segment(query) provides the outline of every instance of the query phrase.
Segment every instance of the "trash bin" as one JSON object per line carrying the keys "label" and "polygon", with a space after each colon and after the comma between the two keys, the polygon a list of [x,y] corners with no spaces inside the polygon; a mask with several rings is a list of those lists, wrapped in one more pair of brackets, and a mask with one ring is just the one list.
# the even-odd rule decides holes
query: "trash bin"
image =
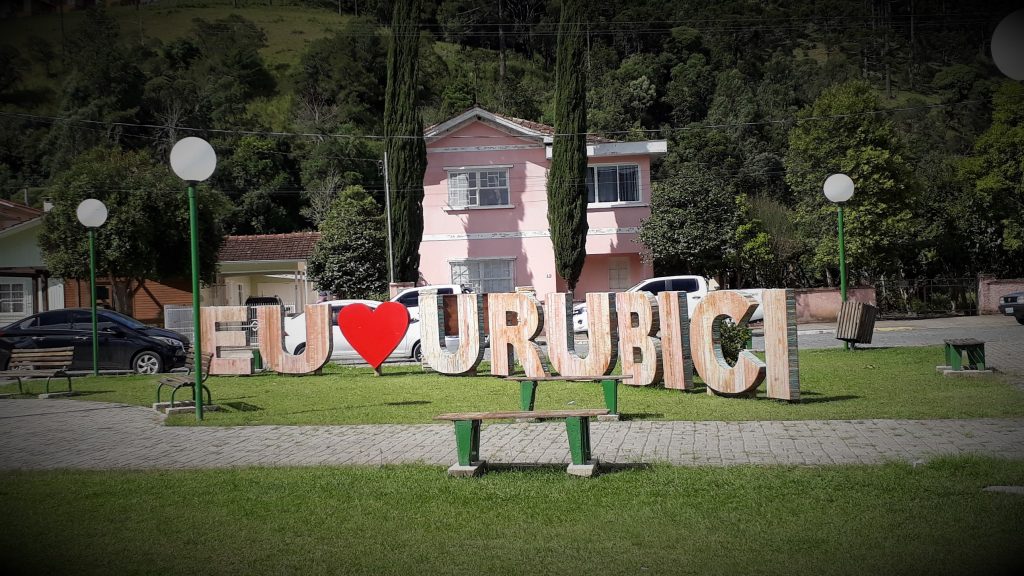
{"label": "trash bin", "polygon": [[874,325],[877,312],[877,307],[860,302],[847,301],[842,304],[837,324],[836,339],[859,344],[868,344],[872,341]]}

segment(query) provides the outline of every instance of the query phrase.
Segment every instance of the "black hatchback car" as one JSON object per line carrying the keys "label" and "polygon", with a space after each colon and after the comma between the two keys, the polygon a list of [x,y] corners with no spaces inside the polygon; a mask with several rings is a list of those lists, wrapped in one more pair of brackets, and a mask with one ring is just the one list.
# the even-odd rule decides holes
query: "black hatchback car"
{"label": "black hatchback car", "polygon": [[[148,326],[130,317],[111,310],[97,310],[97,323],[99,342],[98,368],[102,370],[130,370],[142,374],[151,374],[165,371],[184,365],[189,343],[186,337],[174,331]],[[34,314],[0,329],[0,366],[6,366],[11,348],[49,348],[75,346],[71,370],[92,370],[92,318],[90,309],[62,309]]]}

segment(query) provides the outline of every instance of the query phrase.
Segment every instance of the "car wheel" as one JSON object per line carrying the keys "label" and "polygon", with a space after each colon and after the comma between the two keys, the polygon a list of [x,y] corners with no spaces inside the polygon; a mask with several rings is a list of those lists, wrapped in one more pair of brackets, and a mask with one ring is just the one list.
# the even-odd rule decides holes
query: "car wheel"
{"label": "car wheel", "polygon": [[142,351],[133,358],[131,366],[134,371],[139,374],[154,374],[162,372],[163,367],[161,358],[157,353],[150,351]]}
{"label": "car wheel", "polygon": [[1016,316],[1018,317],[1015,317],[1018,323],[1024,325],[1024,317],[1020,316]]}
{"label": "car wheel", "polygon": [[303,343],[296,346],[294,353],[294,355],[299,355],[303,354],[306,347],[305,343]]}
{"label": "car wheel", "polygon": [[412,357],[417,363],[422,363],[422,353],[421,346],[418,341],[414,346],[412,352]]}

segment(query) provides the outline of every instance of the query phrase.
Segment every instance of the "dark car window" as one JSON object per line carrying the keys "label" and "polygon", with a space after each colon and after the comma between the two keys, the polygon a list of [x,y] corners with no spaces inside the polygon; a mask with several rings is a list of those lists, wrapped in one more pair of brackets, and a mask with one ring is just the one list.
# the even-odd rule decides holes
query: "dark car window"
{"label": "dark car window", "polygon": [[344,306],[332,306],[330,314],[331,318],[331,322],[332,326],[338,326],[338,314]]}
{"label": "dark car window", "polygon": [[688,278],[686,279],[673,279],[671,283],[673,291],[698,292],[698,283],[696,279]]}
{"label": "dark car window", "polygon": [[666,290],[666,280],[658,280],[646,284],[640,288],[640,291],[645,291],[649,292],[653,294],[657,294],[661,292]]}
{"label": "dark car window", "polygon": [[137,330],[145,328],[148,326],[132,317],[111,310],[97,311],[98,323],[105,323],[109,326],[110,323],[116,323],[128,328]]}
{"label": "dark car window", "polygon": [[11,326],[14,328],[25,330],[35,328],[39,326],[39,320],[38,316],[33,316]]}
{"label": "dark car window", "polygon": [[71,310],[71,320],[72,328],[78,330],[84,330],[91,329],[91,323],[92,319],[91,312],[78,310]]}
{"label": "dark car window", "polygon": [[415,307],[419,305],[419,292],[411,292],[400,297],[397,302],[407,307]]}
{"label": "dark car window", "polygon": [[35,327],[45,330],[66,330],[71,328],[68,320],[68,312],[64,310],[41,313],[37,317],[38,323]]}

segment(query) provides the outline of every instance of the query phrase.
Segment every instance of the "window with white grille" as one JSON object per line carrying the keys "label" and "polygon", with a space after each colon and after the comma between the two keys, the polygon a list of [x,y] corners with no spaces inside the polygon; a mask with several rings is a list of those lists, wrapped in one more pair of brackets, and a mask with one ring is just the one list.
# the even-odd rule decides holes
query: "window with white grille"
{"label": "window with white grille", "polygon": [[609,264],[609,291],[616,292],[624,291],[632,286],[630,279],[630,274],[629,259],[625,257],[615,257],[610,259]]}
{"label": "window with white grille", "polygon": [[482,168],[478,169],[448,169],[448,206],[455,208],[478,207],[499,207],[510,206],[510,201],[507,168]]}
{"label": "window with white grille", "polygon": [[629,164],[627,165],[606,165],[588,166],[587,176],[588,204],[594,204],[633,202],[641,201],[640,186],[640,174],[638,165]]}
{"label": "window with white grille", "polygon": [[450,261],[452,283],[471,286],[476,293],[507,293],[514,292],[514,259],[482,259],[478,260]]}
{"label": "window with white grille", "polygon": [[0,313],[25,313],[25,306],[26,302],[24,285],[20,283],[0,283]]}

